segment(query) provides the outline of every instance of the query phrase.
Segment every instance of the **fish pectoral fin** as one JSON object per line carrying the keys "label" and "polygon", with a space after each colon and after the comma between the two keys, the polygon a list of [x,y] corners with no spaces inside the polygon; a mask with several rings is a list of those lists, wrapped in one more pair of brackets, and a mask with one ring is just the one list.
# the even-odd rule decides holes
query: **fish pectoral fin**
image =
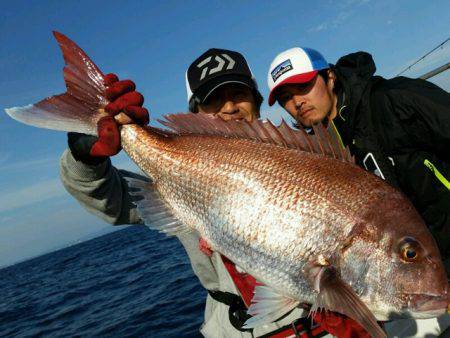
{"label": "fish pectoral fin", "polygon": [[153,183],[146,180],[138,179],[130,177],[125,177],[128,185],[129,193],[134,199],[133,202],[136,206],[139,216],[149,228],[162,232],[168,235],[178,235],[192,231],[174,216],[170,208],[161,198]]}
{"label": "fish pectoral fin", "polygon": [[328,310],[346,315],[356,321],[373,337],[386,337],[386,334],[378,324],[376,319],[373,314],[359,297],[348,284],[341,279],[335,268],[329,265],[325,266],[316,265],[309,268],[309,277],[314,278],[311,281],[314,288],[318,293],[317,299],[311,309],[312,313],[322,310]]}
{"label": "fish pectoral fin", "polygon": [[282,295],[274,289],[264,285],[255,285],[254,295],[251,302],[252,302],[247,312],[252,317],[246,321],[243,327],[246,328],[253,328],[273,322],[285,315],[296,307],[300,302]]}

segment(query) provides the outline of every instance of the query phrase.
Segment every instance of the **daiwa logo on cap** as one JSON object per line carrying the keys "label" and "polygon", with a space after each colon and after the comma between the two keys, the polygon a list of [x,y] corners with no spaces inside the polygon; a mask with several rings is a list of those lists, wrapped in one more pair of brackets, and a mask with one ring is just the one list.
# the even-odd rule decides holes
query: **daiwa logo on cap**
{"label": "daiwa logo on cap", "polygon": [[293,69],[292,63],[291,63],[290,59],[287,59],[273,69],[271,73],[273,81],[276,82],[277,79],[284,74],[289,71]]}
{"label": "daiwa logo on cap", "polygon": [[[227,71],[228,70],[232,70],[234,68],[235,62],[230,56],[224,53],[222,53],[222,58],[220,55],[216,55],[214,59],[217,63],[214,68],[205,67],[205,65],[207,65],[211,63],[212,56],[207,57],[207,58],[200,62],[197,66],[199,68],[203,68],[202,71],[200,78],[200,81],[204,79],[206,75],[209,75],[222,71],[225,66]],[[209,74],[208,73],[208,69],[209,70]]]}

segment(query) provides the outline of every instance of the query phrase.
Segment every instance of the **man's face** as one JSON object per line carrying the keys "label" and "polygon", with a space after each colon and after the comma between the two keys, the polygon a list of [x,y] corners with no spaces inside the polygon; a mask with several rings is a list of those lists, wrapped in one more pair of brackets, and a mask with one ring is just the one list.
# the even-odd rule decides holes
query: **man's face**
{"label": "man's face", "polygon": [[209,96],[203,103],[198,106],[198,113],[214,114],[226,121],[231,120],[245,120],[249,122],[253,121],[255,119],[259,118],[259,108],[256,103],[254,96],[250,88],[244,85],[234,83],[230,83],[220,87],[211,94]]}
{"label": "man's face", "polygon": [[276,97],[280,105],[299,123],[306,127],[309,127],[322,121],[329,116],[333,119],[336,103],[336,96],[333,92],[333,79],[330,78],[327,85],[321,75],[317,75],[312,81],[304,84],[288,84],[283,86],[278,89]]}

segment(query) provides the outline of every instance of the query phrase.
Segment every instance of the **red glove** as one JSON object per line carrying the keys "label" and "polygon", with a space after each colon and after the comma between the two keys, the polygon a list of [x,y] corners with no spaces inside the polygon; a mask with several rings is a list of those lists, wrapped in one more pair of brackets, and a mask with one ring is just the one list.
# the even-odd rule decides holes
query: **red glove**
{"label": "red glove", "polygon": [[110,102],[105,106],[105,110],[110,116],[104,117],[99,120],[97,125],[98,131],[98,139],[93,145],[90,151],[90,155],[96,157],[112,156],[117,154],[121,150],[120,137],[120,133],[118,128],[118,124],[113,117],[121,112],[127,115],[135,123],[139,125],[146,125],[149,121],[149,115],[148,110],[142,107],[144,99],[141,93],[135,91],[135,85],[133,81],[129,80],[124,80],[120,81],[116,75],[111,73],[105,76],[106,96]]}
{"label": "red glove", "polygon": [[337,313],[329,311],[322,311],[316,313],[313,317],[314,322],[318,323],[321,327],[331,334],[339,338],[370,338],[370,336],[364,328],[358,323],[352,319],[344,315]]}

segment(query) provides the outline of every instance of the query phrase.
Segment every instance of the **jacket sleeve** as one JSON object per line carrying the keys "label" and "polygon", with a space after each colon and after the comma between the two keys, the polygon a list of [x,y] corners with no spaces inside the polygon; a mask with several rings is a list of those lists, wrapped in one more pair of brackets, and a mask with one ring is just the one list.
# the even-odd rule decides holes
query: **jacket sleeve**
{"label": "jacket sleeve", "polygon": [[418,79],[409,79],[409,81],[404,81],[404,85],[397,89],[391,92],[391,101],[397,114],[405,130],[415,142],[444,160],[450,161],[450,94],[439,87],[427,81]]}
{"label": "jacket sleeve", "polygon": [[127,224],[139,224],[143,223],[139,216],[128,191],[128,187],[125,181],[126,176],[147,180],[149,179],[143,176],[114,168],[109,158],[104,162],[98,165],[87,165],[74,159],[70,151],[66,150],[61,157],[60,166],[60,176],[63,184],[67,191],[86,209],[93,214],[114,225]]}

